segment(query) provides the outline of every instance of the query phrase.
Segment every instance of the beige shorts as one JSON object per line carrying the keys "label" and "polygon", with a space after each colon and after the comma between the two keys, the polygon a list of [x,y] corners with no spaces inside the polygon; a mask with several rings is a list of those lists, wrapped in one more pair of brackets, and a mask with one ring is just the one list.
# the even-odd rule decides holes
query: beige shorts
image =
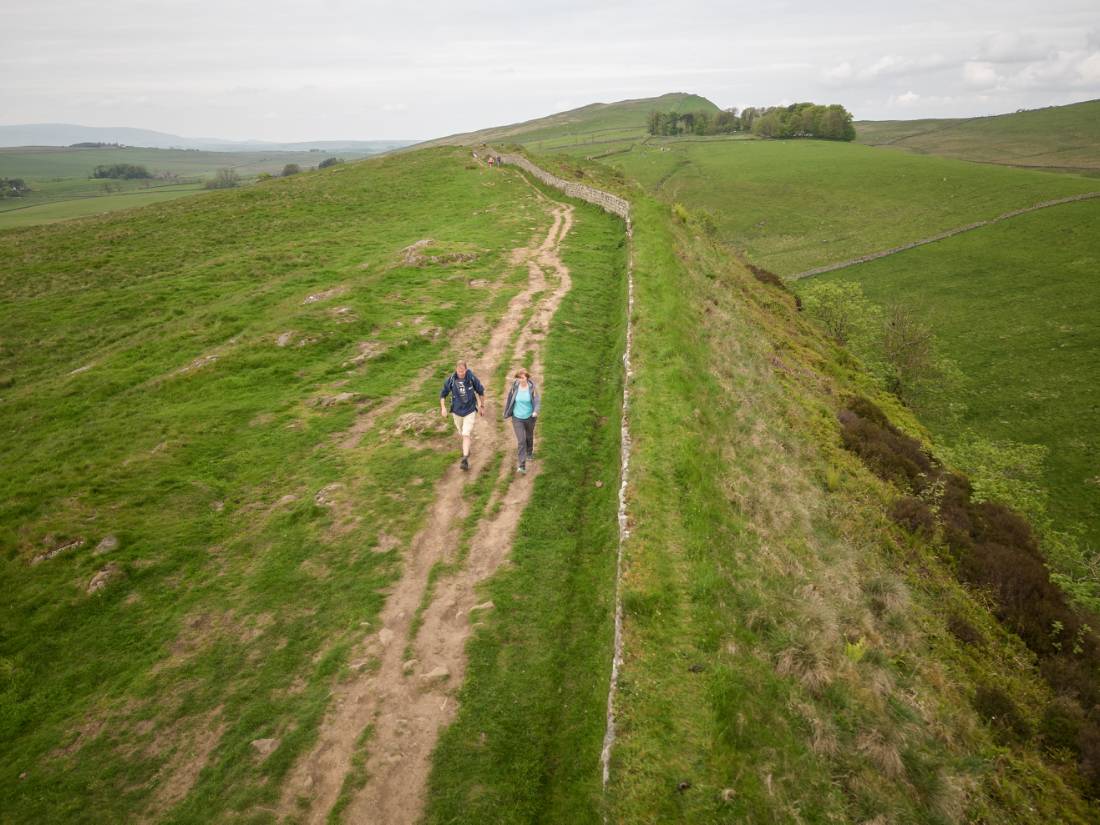
{"label": "beige shorts", "polygon": [[477,418],[477,412],[475,411],[465,416],[461,416],[452,413],[452,418],[457,430],[464,438],[472,435],[475,422]]}

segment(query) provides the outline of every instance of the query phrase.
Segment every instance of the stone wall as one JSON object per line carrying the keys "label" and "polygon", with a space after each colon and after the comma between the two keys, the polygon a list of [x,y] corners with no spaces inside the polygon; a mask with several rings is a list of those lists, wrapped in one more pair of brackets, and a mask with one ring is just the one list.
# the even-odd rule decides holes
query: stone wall
{"label": "stone wall", "polygon": [[507,154],[500,156],[503,163],[517,166],[545,184],[561,191],[566,195],[588,202],[622,218],[629,223],[630,215],[630,205],[627,200],[599,189],[560,178],[540,168],[521,155]]}

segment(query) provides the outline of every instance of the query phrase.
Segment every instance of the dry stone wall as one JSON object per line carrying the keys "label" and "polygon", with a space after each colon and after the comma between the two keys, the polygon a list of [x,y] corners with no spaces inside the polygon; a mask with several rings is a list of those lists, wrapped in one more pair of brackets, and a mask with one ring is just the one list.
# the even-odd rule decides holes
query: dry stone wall
{"label": "dry stone wall", "polygon": [[1100,197],[1100,192],[1090,192],[1042,202],[1031,206],[1010,211],[988,220],[979,221],[906,244],[841,262],[817,267],[789,276],[787,280],[797,280],[872,261],[924,245],[932,243],[1034,211],[1064,204]]}
{"label": "dry stone wall", "polygon": [[630,214],[630,205],[627,200],[599,189],[560,178],[540,168],[521,155],[507,154],[500,156],[503,163],[517,166],[545,184],[561,191],[568,196],[588,202],[622,218],[629,222]]}

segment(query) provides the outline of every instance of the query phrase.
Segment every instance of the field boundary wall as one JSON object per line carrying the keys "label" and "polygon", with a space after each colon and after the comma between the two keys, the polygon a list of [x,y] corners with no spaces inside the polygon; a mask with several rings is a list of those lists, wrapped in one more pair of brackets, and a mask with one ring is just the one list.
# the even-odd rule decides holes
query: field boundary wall
{"label": "field boundary wall", "polygon": [[916,241],[842,262],[813,268],[787,277],[786,280],[797,280],[841,269],[871,261],[941,240],[1028,213],[1051,207],[1100,197],[1100,192],[1090,192],[1042,202],[1007,212],[990,219],[976,222],[959,227]]}

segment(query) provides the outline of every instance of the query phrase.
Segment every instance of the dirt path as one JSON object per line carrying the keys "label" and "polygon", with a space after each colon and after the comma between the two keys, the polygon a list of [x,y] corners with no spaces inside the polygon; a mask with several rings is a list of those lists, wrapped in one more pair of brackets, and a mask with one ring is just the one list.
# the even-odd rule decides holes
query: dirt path
{"label": "dirt path", "polygon": [[1042,202],[1031,206],[1004,213],[988,220],[980,221],[945,231],[930,237],[899,246],[846,261],[813,268],[787,277],[786,280],[797,280],[813,276],[882,258],[920,246],[932,243],[1025,214],[1047,208],[1100,197],[1100,192],[1090,192]]}
{"label": "dirt path", "polygon": [[[512,301],[472,365],[485,384],[489,401],[486,420],[478,422],[468,475],[453,464],[438,482],[424,528],[416,536],[406,554],[401,578],[394,584],[379,618],[379,629],[364,640],[352,657],[372,662],[357,677],[337,687],[314,749],[296,764],[283,789],[281,811],[287,818],[316,823],[324,822],[340,794],[365,730],[372,728],[367,745],[366,784],[352,796],[343,816],[346,822],[395,824],[417,822],[422,813],[431,755],[441,729],[451,721],[457,708],[454,695],[466,672],[465,644],[470,635],[473,608],[491,609],[491,604],[477,605],[476,588],[507,558],[518,521],[528,500],[539,463],[535,462],[526,477],[512,478],[514,442],[510,424],[499,418],[506,388],[496,384],[501,365],[535,353],[528,367],[537,377],[542,375],[542,343],[550,322],[571,284],[568,271],[559,257],[559,244],[572,227],[572,206],[550,202],[554,222],[539,248],[516,250],[515,264],[528,263],[528,284]],[[499,451],[504,453],[499,477],[485,513],[493,514],[479,523],[467,558],[457,571],[439,581],[414,639],[412,633],[415,614],[425,592],[433,565],[455,561],[462,521],[469,513],[462,489],[486,471]],[[535,295],[541,296],[530,321],[522,321]],[[407,643],[414,654],[407,661],[403,654]]]}

